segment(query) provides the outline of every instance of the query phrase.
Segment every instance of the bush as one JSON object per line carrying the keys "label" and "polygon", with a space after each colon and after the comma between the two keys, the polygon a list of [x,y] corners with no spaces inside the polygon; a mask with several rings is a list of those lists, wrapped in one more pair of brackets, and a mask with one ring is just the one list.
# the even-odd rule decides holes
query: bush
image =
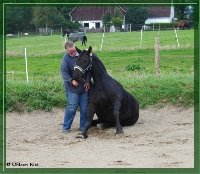
{"label": "bush", "polygon": [[138,70],[136,71],[142,70],[146,69],[145,68],[139,64],[131,64],[129,65],[128,65],[124,68],[128,71],[135,71]]}

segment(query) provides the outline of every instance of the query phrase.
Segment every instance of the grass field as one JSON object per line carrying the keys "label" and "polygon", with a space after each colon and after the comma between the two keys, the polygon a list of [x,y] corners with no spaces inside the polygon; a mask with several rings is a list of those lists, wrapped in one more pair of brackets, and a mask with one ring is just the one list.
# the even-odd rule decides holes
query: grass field
{"label": "grass field", "polygon": [[[114,33],[105,33],[103,48],[101,52],[99,50],[103,33],[88,33],[88,42],[87,47],[82,47],[78,41],[77,44],[78,48],[87,48],[91,44],[94,51],[103,62],[107,69],[108,73],[119,81],[123,85],[126,90],[130,92],[138,98],[141,107],[145,107],[151,105],[163,105],[170,103],[179,105],[188,106],[193,104],[194,84],[193,72],[194,56],[194,30],[177,30],[180,44],[180,48],[177,48],[177,45],[174,30],[169,31],[160,31],[161,50],[160,53],[160,64],[161,72],[160,76],[154,76],[154,40],[158,33],[157,31],[149,31],[143,32],[143,39],[142,48],[140,48],[140,32]],[[52,36],[37,36],[17,38],[10,38],[6,40],[6,56],[7,86],[7,110],[26,110],[42,109],[49,110],[53,107],[64,107],[66,103],[60,72],[60,65],[64,53],[62,36],[56,35]],[[29,77],[29,84],[25,84],[25,68],[24,55],[23,51],[26,46],[27,50]]]}
{"label": "grass field", "polygon": [[[28,57],[44,55],[59,54],[64,52],[64,46],[63,48],[64,38],[60,35],[53,35],[51,36],[39,36],[15,38],[11,38],[6,41],[6,51],[8,56],[24,56],[24,48],[27,48]],[[105,51],[119,51],[123,50],[125,51],[129,50],[142,49],[153,49],[154,47],[155,37],[158,36],[158,31],[143,31],[142,47],[140,49],[140,40],[141,34],[138,30],[138,32],[127,32],[105,33],[105,35],[102,50]],[[167,30],[165,31],[160,31],[159,33],[161,45],[161,49],[177,49],[177,44],[174,30]],[[180,48],[194,48],[194,30],[178,30],[177,32],[180,44]],[[87,45],[92,45],[94,52],[99,51],[101,44],[102,37],[102,33],[87,33],[88,41]],[[77,42],[77,46],[81,48],[87,48],[84,46],[82,47],[80,42]]]}

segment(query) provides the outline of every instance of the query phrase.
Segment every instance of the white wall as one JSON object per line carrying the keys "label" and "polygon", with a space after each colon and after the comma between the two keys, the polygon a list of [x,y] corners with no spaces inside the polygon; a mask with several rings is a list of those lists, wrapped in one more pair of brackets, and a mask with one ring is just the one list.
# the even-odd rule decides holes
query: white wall
{"label": "white wall", "polygon": [[161,17],[159,18],[148,18],[145,22],[145,24],[159,23],[171,23],[172,22],[172,18],[168,17]]}
{"label": "white wall", "polygon": [[[100,28],[103,28],[103,24],[102,20],[92,20],[90,21],[79,21],[79,22],[83,27],[84,25],[84,23],[89,23],[89,29],[95,28],[96,30],[96,26],[95,23],[100,23]],[[124,19],[122,26],[123,30],[124,29],[124,25],[125,21]]]}
{"label": "white wall", "polygon": [[103,26],[102,20],[94,20],[90,21],[80,21],[78,22],[84,26],[84,23],[89,23],[89,29],[94,28],[96,28],[95,23],[100,23],[100,28],[104,27]]}

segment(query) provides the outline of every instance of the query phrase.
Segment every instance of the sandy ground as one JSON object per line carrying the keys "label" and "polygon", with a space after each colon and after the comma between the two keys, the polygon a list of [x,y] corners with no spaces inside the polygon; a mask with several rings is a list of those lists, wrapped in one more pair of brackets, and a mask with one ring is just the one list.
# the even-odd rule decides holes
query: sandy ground
{"label": "sandy ground", "polygon": [[33,167],[50,168],[68,168],[73,167],[77,168],[81,167],[98,168],[147,168],[194,168],[194,126],[193,119],[194,115],[193,108],[186,109],[169,106],[161,109],[150,108],[140,111],[140,119],[134,126],[124,127],[124,135],[115,137],[115,128],[106,129],[102,130],[99,126],[90,129],[88,134],[89,138],[85,140],[75,138],[78,133],[79,121],[79,114],[78,112],[74,121],[71,133],[62,133],[60,123],[62,123],[64,110],[60,109],[56,109],[51,112],[37,111],[30,113],[7,113],[6,131],[7,135],[7,157],[6,161],[10,163],[10,167],[19,167],[14,165],[18,162],[24,167]]}

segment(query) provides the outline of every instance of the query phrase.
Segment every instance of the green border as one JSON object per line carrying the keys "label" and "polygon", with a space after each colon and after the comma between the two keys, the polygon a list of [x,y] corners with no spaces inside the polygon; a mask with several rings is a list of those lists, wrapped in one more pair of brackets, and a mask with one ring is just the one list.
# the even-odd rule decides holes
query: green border
{"label": "green border", "polygon": [[[3,111],[4,105],[4,103],[3,98],[4,98],[3,94],[4,90],[3,78],[4,76],[3,71],[4,73],[3,68],[3,44],[0,44],[0,126],[1,130],[0,137],[0,146],[1,144],[0,150],[0,154],[2,154],[3,154],[4,157],[4,154],[3,148],[4,142],[4,132],[3,128],[4,122],[3,123],[4,114],[3,116],[4,110]],[[3,27],[1,27],[0,30],[0,43],[3,43]],[[3,169],[3,165],[4,161],[3,160],[2,155],[1,155],[0,162],[1,171]],[[1,3],[0,8],[0,14],[3,14],[3,6]],[[0,24],[3,24],[3,19],[1,16],[0,20]]]}
{"label": "green border", "polygon": [[[5,38],[3,37],[3,33],[4,27],[0,28],[0,32],[1,36],[0,39],[1,43],[4,43],[0,47],[0,77],[1,81],[0,90],[0,101],[2,105],[0,105],[0,125],[2,132],[0,135],[1,141],[1,149],[0,154],[3,154],[4,159],[0,158],[1,172],[6,173],[153,173],[171,173],[169,174],[176,173],[181,173],[185,174],[192,173],[200,173],[199,166],[199,155],[200,157],[199,150],[199,111],[199,27],[199,2],[200,1],[196,0],[191,1],[196,5],[195,12],[195,23],[196,21],[195,30],[195,41],[194,45],[195,45],[194,49],[195,54],[194,67],[194,77],[195,81],[194,86],[194,97],[195,103],[194,108],[195,112],[194,127],[195,134],[194,138],[195,140],[194,155],[195,159],[194,168],[126,168],[128,169],[122,168],[75,168],[26,168],[5,168],[6,163],[5,160],[6,155],[5,142],[6,138],[5,129],[6,117],[4,111],[4,104],[5,100],[2,100],[6,94],[5,88],[4,77],[5,67],[6,69],[5,62],[5,57],[4,53],[5,49]],[[63,0],[51,0],[49,3],[48,0],[40,1],[42,0],[10,0],[8,1],[4,0],[4,5],[12,5],[21,4],[29,5],[26,3],[31,3],[35,5],[39,3],[39,5],[47,5],[45,4],[55,5],[60,3],[65,4],[77,5],[80,4],[89,5],[90,3],[99,5],[106,4],[111,4],[115,3],[119,4],[136,5],[143,4],[141,5],[156,4],[170,4],[172,0],[167,0],[164,2],[160,2],[160,0],[141,0],[127,0],[121,1],[123,0],[95,0],[95,3],[90,0],[75,0],[67,3]],[[174,3],[180,3],[182,4],[185,0],[173,0]],[[4,14],[0,20],[0,24],[4,25]],[[3,14],[3,2],[1,4],[0,13]],[[4,49],[2,48],[4,44]]]}

